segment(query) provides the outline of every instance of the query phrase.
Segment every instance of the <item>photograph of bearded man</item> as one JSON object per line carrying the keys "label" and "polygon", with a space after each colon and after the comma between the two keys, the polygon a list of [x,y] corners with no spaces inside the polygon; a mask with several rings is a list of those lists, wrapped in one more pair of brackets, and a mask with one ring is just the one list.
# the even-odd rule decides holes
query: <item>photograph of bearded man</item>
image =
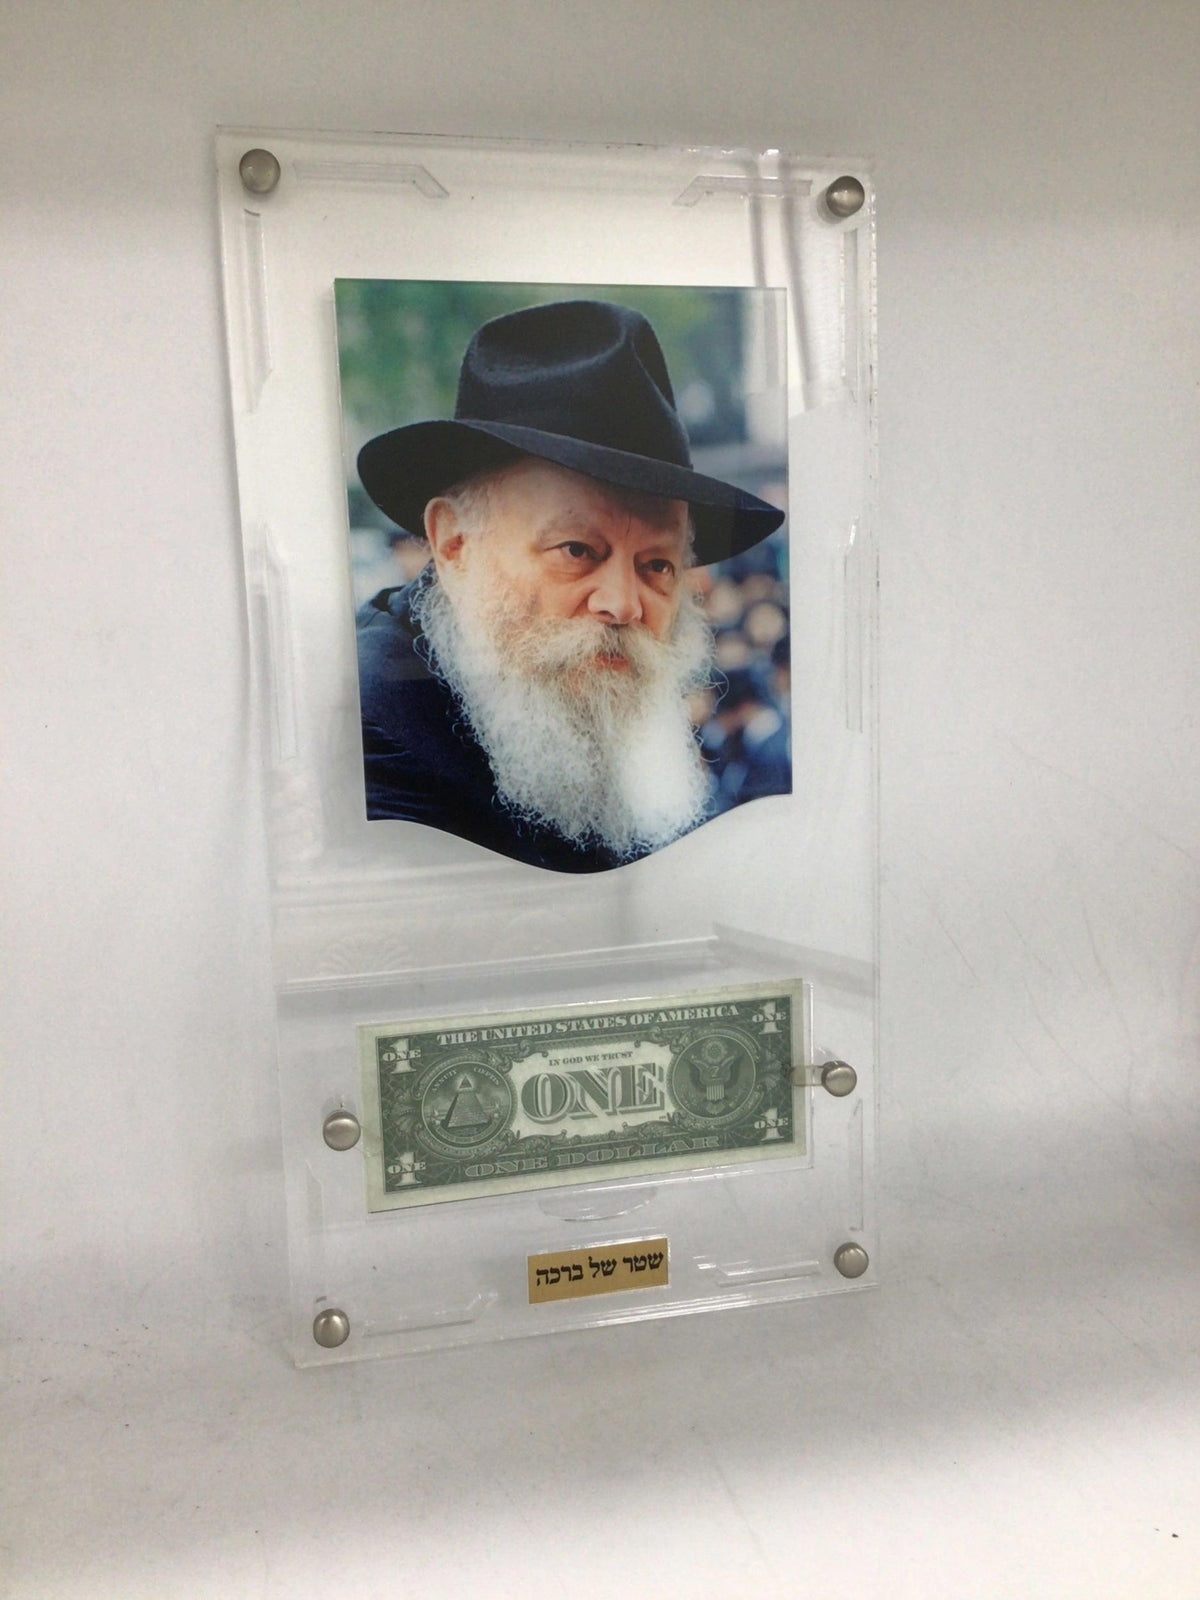
{"label": "photograph of bearded man", "polygon": [[[569,299],[528,306],[491,319],[475,330],[462,359],[454,417],[398,427],[369,440],[356,456],[364,494],[402,531],[423,536],[429,556],[410,581],[375,591],[357,610],[358,656],[367,818],[415,821],[448,831],[514,859],[551,870],[588,873],[632,862],[679,838],[729,805],[729,786],[712,741],[728,676],[716,662],[717,635],[704,610],[704,569],[737,562],[780,527],[784,513],[747,489],[696,470],[658,337],[639,310],[607,300]],[[790,761],[773,769],[774,792],[790,791]]]}

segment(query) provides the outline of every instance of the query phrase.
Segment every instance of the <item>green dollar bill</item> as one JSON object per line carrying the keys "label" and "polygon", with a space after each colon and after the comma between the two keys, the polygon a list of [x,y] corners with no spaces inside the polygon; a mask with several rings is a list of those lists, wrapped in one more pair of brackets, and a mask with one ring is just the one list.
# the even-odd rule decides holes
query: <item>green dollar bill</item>
{"label": "green dollar bill", "polygon": [[540,1012],[367,1025],[358,1028],[363,1079],[363,1122],[369,1210],[376,1210],[511,1191],[806,1153],[805,1103],[794,1087],[791,1071],[806,1060],[800,984],[633,1002],[577,1005]]}

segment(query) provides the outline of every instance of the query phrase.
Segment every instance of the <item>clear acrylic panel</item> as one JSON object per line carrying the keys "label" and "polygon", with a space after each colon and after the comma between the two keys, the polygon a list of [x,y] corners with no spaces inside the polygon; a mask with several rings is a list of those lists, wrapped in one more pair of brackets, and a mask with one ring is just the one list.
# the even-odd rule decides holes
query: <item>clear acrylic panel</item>
{"label": "clear acrylic panel", "polygon": [[[306,1364],[832,1292],[872,1282],[876,904],[873,454],[873,202],[862,163],[809,163],[782,153],[485,143],[431,138],[277,134],[223,131],[217,141],[231,379],[256,694],[265,764],[295,1359]],[[705,750],[735,798],[716,816],[611,871],[549,871],[433,825],[367,816],[355,609],[380,575],[403,585],[425,557],[371,508],[355,476],[356,450],[389,403],[388,318],[406,317],[432,284],[438,308],[530,299],[592,298],[646,308],[661,336],[696,469],[770,499],[786,483],[786,522],[768,562],[700,566],[703,603],[718,657],[696,726],[751,749],[750,716],[732,705],[734,683],[756,683],[758,727],[790,728],[790,781],[754,789],[732,758]],[[367,1187],[379,1140],[331,1149],[324,1119],[341,1110],[366,1123],[359,1035],[363,1026],[678,1002],[775,987],[796,994],[793,1147],[771,1160],[729,1158],[650,1171],[617,1160],[588,1180],[370,1211]],[[529,1256],[667,1239],[668,1282],[531,1304]],[[734,382],[721,381],[694,332],[710,313],[739,350]],[[279,179],[263,194],[247,188],[238,166],[253,148],[275,156]],[[844,218],[826,200],[830,184],[848,170],[865,184],[865,203]],[[334,1310],[337,1344],[317,1342],[313,1320]],[[379,368],[358,413],[360,369]],[[433,390],[428,416],[449,415]]]}

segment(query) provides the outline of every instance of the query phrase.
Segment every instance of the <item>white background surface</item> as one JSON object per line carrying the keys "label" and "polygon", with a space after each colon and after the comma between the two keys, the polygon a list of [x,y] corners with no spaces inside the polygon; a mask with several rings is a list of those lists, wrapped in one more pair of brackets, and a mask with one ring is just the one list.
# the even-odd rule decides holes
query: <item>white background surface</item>
{"label": "white background surface", "polygon": [[[584,1596],[1200,1596],[1197,912],[1197,244],[1200,45],[1191,4],[678,4],[132,4],[13,7],[4,23],[6,214],[3,235],[5,777],[4,1394],[1,1594],[21,1597]],[[294,1373],[278,1347],[285,1294],[261,831],[245,726],[247,657],[219,300],[211,133],[216,123],[781,145],[873,155],[879,192],[883,632],[883,1286],[872,1294],[342,1370]]]}

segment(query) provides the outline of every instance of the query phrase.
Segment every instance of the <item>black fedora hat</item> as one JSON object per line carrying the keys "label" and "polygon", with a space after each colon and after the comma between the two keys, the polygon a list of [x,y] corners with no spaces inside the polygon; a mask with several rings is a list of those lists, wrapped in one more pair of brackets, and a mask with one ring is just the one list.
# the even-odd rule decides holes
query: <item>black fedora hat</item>
{"label": "black fedora hat", "polygon": [[704,564],[739,554],[780,526],[785,513],[740,488],[695,471],[659,341],[647,319],[632,309],[607,302],[580,300],[537,305],[502,316],[483,325],[470,341],[462,363],[454,419],[418,422],[371,439],[358,454],[358,471],[365,490],[378,507],[409,532],[422,533],[424,506],[441,492],[476,473],[528,454],[624,489],[685,501],[692,507],[697,562]]}

